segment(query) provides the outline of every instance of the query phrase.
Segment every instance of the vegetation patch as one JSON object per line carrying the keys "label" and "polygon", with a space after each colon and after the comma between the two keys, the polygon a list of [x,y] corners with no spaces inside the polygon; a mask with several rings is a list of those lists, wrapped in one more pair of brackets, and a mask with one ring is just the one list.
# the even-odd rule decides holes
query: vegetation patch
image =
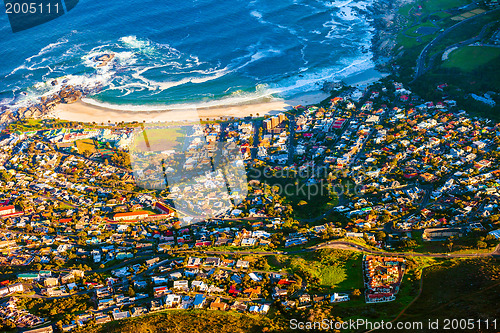
{"label": "vegetation patch", "polygon": [[195,311],[169,311],[136,318],[119,321],[114,321],[93,329],[85,328],[85,332],[94,333],[98,333],[102,332],[111,333],[119,332],[124,333],[161,332],[183,333],[196,332],[202,332],[206,333],[213,332],[219,333],[246,332],[264,332],[265,326],[270,324],[270,320],[266,318],[258,316],[240,314],[235,312]]}
{"label": "vegetation patch", "polygon": [[404,321],[429,320],[441,319],[441,324],[445,318],[454,318],[461,319],[465,318],[488,319],[500,318],[500,309],[496,306],[500,292],[500,264],[498,260],[491,258],[481,258],[483,259],[453,260],[444,261],[440,264],[426,268],[423,273],[423,290],[420,297],[406,310],[400,320]]}

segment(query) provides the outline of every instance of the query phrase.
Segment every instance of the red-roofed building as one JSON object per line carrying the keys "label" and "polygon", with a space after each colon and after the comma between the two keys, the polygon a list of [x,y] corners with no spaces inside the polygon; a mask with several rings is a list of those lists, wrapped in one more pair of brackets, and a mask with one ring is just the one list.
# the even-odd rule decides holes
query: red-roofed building
{"label": "red-roofed building", "polygon": [[236,295],[240,293],[241,291],[236,289],[235,285],[232,285],[229,290],[228,293],[234,295]]}
{"label": "red-roofed building", "polygon": [[11,205],[6,206],[0,207],[0,216],[2,216],[15,213],[15,206]]}
{"label": "red-roofed building", "polygon": [[135,211],[137,212],[118,213],[113,216],[114,221],[126,221],[141,220],[147,218],[149,215],[149,213],[145,211]]}
{"label": "red-roofed building", "polygon": [[175,212],[174,211],[174,210],[169,207],[165,204],[161,202],[156,202],[154,205],[154,207],[157,211],[158,210],[164,214],[168,215],[173,217]]}

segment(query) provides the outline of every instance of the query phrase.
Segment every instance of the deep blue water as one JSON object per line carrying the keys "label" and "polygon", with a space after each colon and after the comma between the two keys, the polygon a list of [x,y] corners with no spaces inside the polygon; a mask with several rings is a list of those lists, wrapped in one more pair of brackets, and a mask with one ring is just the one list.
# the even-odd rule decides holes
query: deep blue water
{"label": "deep blue water", "polygon": [[[22,32],[11,33],[6,14],[0,15],[0,103],[21,104],[57,90],[61,84],[69,83],[96,89],[90,97],[93,102],[121,105],[124,109],[140,104],[149,104],[152,109],[159,105],[211,103],[218,104],[242,102],[264,96],[288,97],[300,92],[317,90],[324,79],[340,79],[354,72],[372,67],[370,41],[372,34],[370,5],[373,1],[347,0],[334,2],[321,0],[173,0],[153,1],[110,0],[102,1],[80,0],[79,4],[68,13],[52,21]],[[116,58],[107,67],[96,68],[92,57],[107,52],[115,52]],[[58,85],[54,86],[49,83],[58,78]]]}

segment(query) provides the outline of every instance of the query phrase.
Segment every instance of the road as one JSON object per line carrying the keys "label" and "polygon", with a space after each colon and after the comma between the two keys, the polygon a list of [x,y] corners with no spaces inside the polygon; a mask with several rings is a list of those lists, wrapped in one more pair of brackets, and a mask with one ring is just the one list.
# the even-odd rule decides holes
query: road
{"label": "road", "polygon": [[443,258],[464,258],[485,257],[489,257],[500,258],[500,244],[490,253],[479,253],[471,254],[463,253],[465,254],[455,253],[418,253],[410,252],[400,253],[381,251],[376,251],[361,245],[349,242],[341,241],[330,241],[330,242],[319,244],[307,249],[310,251],[325,248],[329,248],[344,249],[365,252],[372,254],[378,255],[389,256],[411,256],[420,257]]}
{"label": "road", "polygon": [[[329,248],[347,250],[370,253],[371,254],[387,256],[413,256],[420,257],[443,258],[456,258],[491,257],[500,258],[500,244],[490,253],[482,253],[470,254],[466,253],[462,254],[458,253],[425,253],[405,252],[401,253],[374,250],[370,248],[348,241],[329,241],[303,249],[294,251],[276,251],[272,252],[244,250],[246,251],[202,251],[207,254],[232,254],[236,253],[241,254],[258,254],[262,255],[281,254],[289,255],[315,251],[320,249]],[[179,250],[175,252],[197,252],[192,250],[183,251]]]}

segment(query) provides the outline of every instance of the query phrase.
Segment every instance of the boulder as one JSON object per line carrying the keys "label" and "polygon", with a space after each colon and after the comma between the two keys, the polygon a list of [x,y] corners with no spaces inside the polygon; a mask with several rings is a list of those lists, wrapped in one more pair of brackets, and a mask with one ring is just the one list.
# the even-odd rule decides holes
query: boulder
{"label": "boulder", "polygon": [[94,60],[95,61],[99,63],[97,66],[97,67],[101,67],[105,66],[114,58],[115,54],[111,53],[109,54],[105,54],[98,56],[95,57]]}

